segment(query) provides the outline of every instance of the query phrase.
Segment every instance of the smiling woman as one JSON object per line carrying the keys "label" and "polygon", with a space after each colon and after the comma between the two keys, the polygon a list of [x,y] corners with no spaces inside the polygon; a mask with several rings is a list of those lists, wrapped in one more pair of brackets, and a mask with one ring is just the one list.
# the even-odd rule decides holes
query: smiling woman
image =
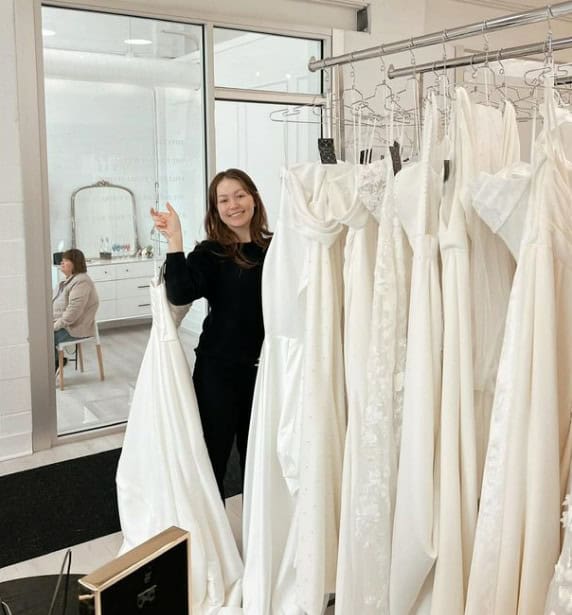
{"label": "smiling woman", "polygon": [[165,276],[168,300],[175,305],[184,305],[204,296],[210,306],[197,347],[193,378],[205,440],[219,489],[224,499],[223,480],[235,437],[243,473],[245,464],[249,422],[258,360],[264,336],[261,290],[262,266],[271,237],[267,222],[266,210],[255,184],[247,174],[237,169],[230,169],[217,174],[211,182],[208,193],[208,208],[205,220],[206,240],[199,244],[185,259],[180,221],[176,212],[168,202],[166,212],[150,211],[156,227],[169,241]]}

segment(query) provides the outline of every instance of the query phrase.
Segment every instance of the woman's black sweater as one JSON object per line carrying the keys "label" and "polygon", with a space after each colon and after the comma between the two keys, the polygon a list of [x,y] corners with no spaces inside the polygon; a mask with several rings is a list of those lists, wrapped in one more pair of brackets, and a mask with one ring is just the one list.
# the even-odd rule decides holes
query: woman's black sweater
{"label": "woman's black sweater", "polygon": [[262,267],[266,250],[251,242],[240,244],[241,253],[251,262],[257,264],[251,268],[241,267],[224,254],[221,244],[214,241],[202,241],[187,257],[181,252],[167,254],[165,276],[167,296],[173,305],[184,305],[204,296],[208,302],[208,313],[203,323],[203,328],[196,351],[197,355],[213,357],[227,363],[255,364],[258,360],[264,336],[261,289]]}

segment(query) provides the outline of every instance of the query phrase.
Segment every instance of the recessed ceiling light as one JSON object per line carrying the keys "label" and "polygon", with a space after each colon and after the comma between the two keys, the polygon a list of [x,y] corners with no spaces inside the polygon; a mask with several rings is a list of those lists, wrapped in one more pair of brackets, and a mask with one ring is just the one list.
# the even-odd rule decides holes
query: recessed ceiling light
{"label": "recessed ceiling light", "polygon": [[260,77],[261,74],[260,71],[256,71],[255,75],[256,77]]}
{"label": "recessed ceiling light", "polygon": [[291,79],[291,74],[287,73],[285,75],[286,79],[289,79],[287,80]]}
{"label": "recessed ceiling light", "polygon": [[124,43],[131,45],[148,45],[152,44],[152,41],[147,39],[126,39],[125,38]]}
{"label": "recessed ceiling light", "polygon": [[42,29],[42,35],[46,37],[55,35],[55,31],[47,29]]}

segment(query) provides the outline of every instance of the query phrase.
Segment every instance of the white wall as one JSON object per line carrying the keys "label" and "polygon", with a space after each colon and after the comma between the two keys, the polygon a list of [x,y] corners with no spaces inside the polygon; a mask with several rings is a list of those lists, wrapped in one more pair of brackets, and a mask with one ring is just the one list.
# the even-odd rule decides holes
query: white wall
{"label": "white wall", "polygon": [[273,121],[270,117],[270,113],[276,113],[278,120],[286,106],[277,105],[242,103],[227,101],[217,101],[215,108],[217,161],[217,172],[232,167],[237,167],[246,171],[256,183],[268,214],[270,228],[274,230],[279,210],[281,185],[281,170],[284,165],[289,166],[299,162],[318,160],[317,140],[320,135],[319,117],[307,112],[291,118],[290,122]]}
{"label": "white wall", "polygon": [[27,307],[22,181],[17,103],[14,17],[12,0],[0,2],[0,82],[2,89],[0,96],[0,221],[0,250],[2,254],[0,261],[0,460],[30,453],[32,449],[32,430]]}
{"label": "white wall", "polygon": [[155,161],[153,91],[149,88],[126,84],[63,80],[48,78],[45,85],[49,193],[52,251],[71,248],[71,194],[80,187],[104,180],[127,187],[134,192],[137,204],[140,239],[144,246],[149,242],[148,210],[154,204]]}

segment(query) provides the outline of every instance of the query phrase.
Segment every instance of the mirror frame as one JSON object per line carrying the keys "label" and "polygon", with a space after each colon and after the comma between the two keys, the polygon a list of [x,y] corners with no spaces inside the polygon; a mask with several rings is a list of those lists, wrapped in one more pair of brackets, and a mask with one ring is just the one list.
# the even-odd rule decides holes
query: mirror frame
{"label": "mirror frame", "polygon": [[113,188],[126,191],[130,195],[132,207],[132,217],[135,242],[134,250],[130,256],[136,255],[141,249],[138,236],[136,217],[136,205],[135,196],[132,190],[124,186],[108,182],[105,180],[99,180],[93,184],[82,186],[73,191],[71,198],[71,215],[72,233],[71,237],[72,241],[72,248],[76,248],[76,238],[75,201],[77,194],[83,190],[95,188]]}

